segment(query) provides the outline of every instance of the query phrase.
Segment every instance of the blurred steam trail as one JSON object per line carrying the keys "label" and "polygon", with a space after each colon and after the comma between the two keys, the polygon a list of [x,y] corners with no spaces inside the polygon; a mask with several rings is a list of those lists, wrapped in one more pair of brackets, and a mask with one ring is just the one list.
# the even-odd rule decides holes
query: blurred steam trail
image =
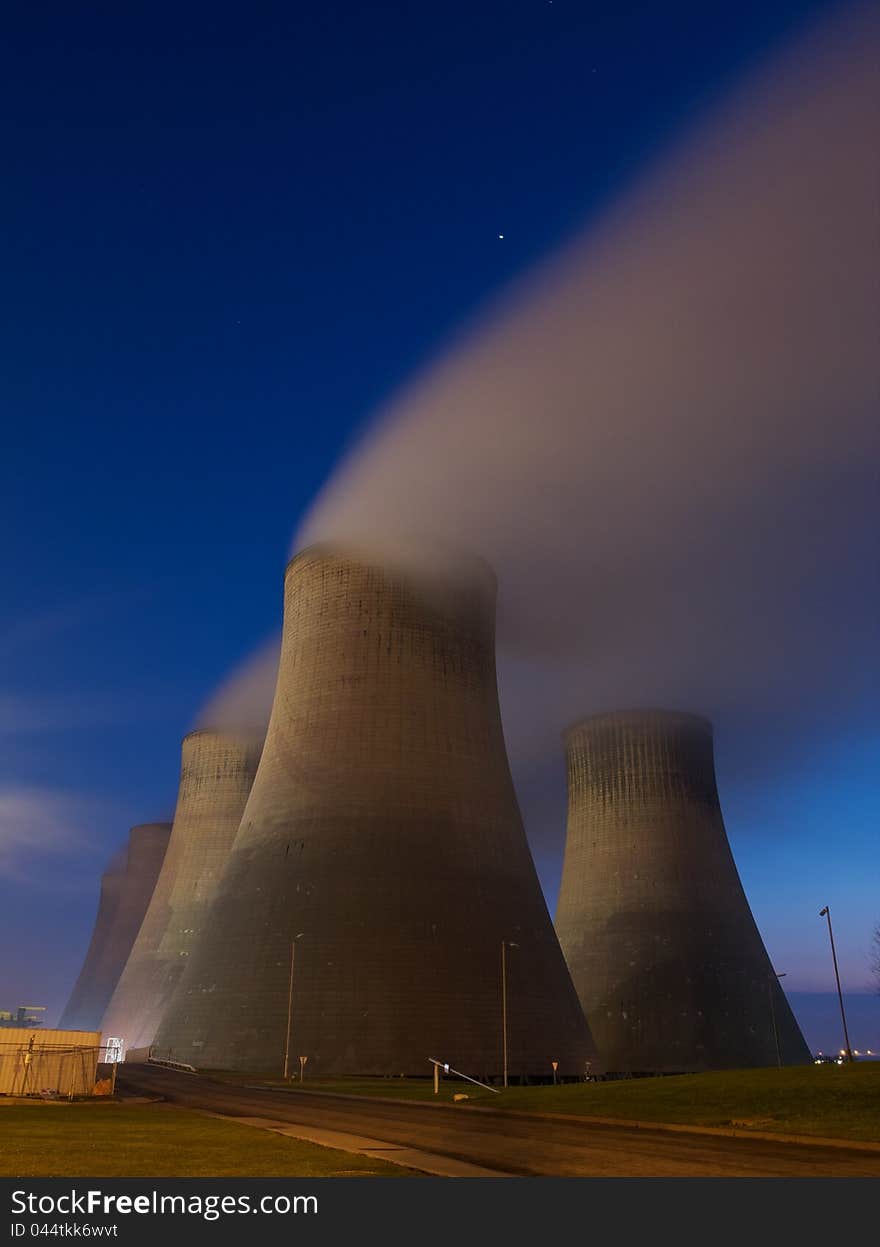
{"label": "blurred steam trail", "polygon": [[197,722],[197,726],[239,735],[243,740],[261,744],[265,737],[275,686],[280,653],[280,633],[267,641],[237,667],[200,711]]}
{"label": "blurred steam trail", "polygon": [[[295,542],[356,542],[408,567],[422,562],[407,543],[413,532],[484,555],[500,576],[499,647],[506,732],[518,781],[562,754],[558,732],[573,718],[606,708],[660,704],[761,724],[787,719],[800,743],[876,694],[877,423],[880,263],[876,153],[878,18],[860,7],[810,35],[760,73],[587,232],[493,306],[442,360],[392,401],[323,491]],[[237,681],[237,703],[265,701],[272,655],[246,679]]]}

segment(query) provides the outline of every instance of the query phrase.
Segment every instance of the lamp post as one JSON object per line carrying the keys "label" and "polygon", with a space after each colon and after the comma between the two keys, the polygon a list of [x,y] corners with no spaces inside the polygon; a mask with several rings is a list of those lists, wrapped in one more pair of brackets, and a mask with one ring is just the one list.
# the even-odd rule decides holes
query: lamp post
{"label": "lamp post", "polygon": [[292,1008],[294,974],[296,941],[305,933],[301,932],[291,939],[290,952],[289,985],[288,996],[286,1037],[283,1066],[283,1080],[288,1080],[290,1042],[291,1034]]}
{"label": "lamp post", "polygon": [[819,916],[826,916],[827,922],[838,995],[845,1041],[845,1057],[848,1062],[853,1062],[853,1056],[849,1040],[843,1000],[833,935],[830,913],[830,907],[826,906],[820,912]]}
{"label": "lamp post", "polygon": [[[770,1008],[772,1025],[778,1067],[782,1067],[781,1054],[778,1032],[775,1013],[774,990],[774,972],[772,970],[768,978],[768,987]],[[775,973],[776,980],[785,977],[787,972]]]}
{"label": "lamp post", "polygon": [[507,984],[506,953],[507,947],[514,948],[519,946],[512,941],[501,940],[501,983],[502,1005],[502,1035],[503,1057],[503,1087],[508,1088],[508,1031],[507,1008]]}

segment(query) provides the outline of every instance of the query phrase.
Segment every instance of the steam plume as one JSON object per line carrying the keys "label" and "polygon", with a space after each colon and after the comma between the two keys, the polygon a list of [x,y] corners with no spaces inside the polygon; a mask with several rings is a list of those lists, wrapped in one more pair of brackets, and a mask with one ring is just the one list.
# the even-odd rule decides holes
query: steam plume
{"label": "steam plume", "polygon": [[432,369],[418,378],[383,411],[319,498],[295,542],[353,541],[403,565],[413,565],[412,534],[484,555],[500,580],[499,646],[505,726],[518,779],[561,754],[558,733],[573,718],[606,708],[654,704],[696,709],[717,719],[744,715],[759,734],[768,716],[783,717],[802,738],[831,713],[846,714],[876,689],[875,568],[878,365],[876,351],[878,289],[876,120],[878,21],[860,7],[832,26],[825,24],[758,74],[579,238],[494,304]]}

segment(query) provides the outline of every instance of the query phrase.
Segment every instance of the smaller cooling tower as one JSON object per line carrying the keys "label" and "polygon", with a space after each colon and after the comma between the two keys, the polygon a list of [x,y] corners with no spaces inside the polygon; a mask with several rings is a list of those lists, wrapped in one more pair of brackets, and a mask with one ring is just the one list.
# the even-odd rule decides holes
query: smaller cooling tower
{"label": "smaller cooling tower", "polygon": [[96,1027],[106,1003],[105,997],[96,1012],[96,972],[104,954],[112,929],[124,876],[126,853],[119,862],[114,860],[102,876],[98,910],[87,952],[75,985],[59,1022],[60,1029],[87,1030]]}
{"label": "smaller cooling tower", "polygon": [[229,734],[200,729],[184,738],[178,797],[169,845],[149,906],[103,1020],[104,1033],[123,1038],[126,1050],[148,1048],[192,948],[203,928],[206,914],[240,822],[259,759],[260,748]]}
{"label": "smaller cooling tower", "polygon": [[711,723],[694,715],[661,711],[603,714],[578,723],[567,734],[569,813],[564,865],[556,918],[557,931],[583,1007],[606,1069],[621,1072],[661,1072],[805,1063],[810,1055],[769,959],[743,891],[725,831],[716,784]]}
{"label": "smaller cooling tower", "polygon": [[142,921],[160,870],[172,825],[163,823],[137,826],[130,830],[126,854],[117,865],[115,858],[102,877],[99,907],[91,940],[81,971],[59,1023],[60,1029],[97,1030],[106,1007],[122,971]]}

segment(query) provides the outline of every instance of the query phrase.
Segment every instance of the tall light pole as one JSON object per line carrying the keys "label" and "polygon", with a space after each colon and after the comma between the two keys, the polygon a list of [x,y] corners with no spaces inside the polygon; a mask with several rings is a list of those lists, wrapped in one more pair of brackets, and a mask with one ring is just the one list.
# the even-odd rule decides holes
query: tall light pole
{"label": "tall light pole", "polygon": [[293,990],[296,942],[305,933],[301,932],[291,939],[290,952],[289,983],[287,1010],[287,1018],[286,1037],[283,1066],[283,1078],[286,1082],[288,1076],[291,1030]]}
{"label": "tall light pole", "polygon": [[[775,1011],[774,993],[774,973],[771,968],[768,978],[768,987],[770,1008],[772,1025],[778,1068],[782,1066],[780,1046]],[[787,972],[775,973],[776,980],[785,977]]]}
{"label": "tall light pole", "polygon": [[508,1088],[508,1031],[507,1008],[507,986],[506,951],[508,947],[519,947],[515,942],[501,940],[501,982],[502,1004],[502,1035],[503,1057],[503,1087]]}
{"label": "tall light pole", "polygon": [[849,1040],[842,993],[836,956],[830,913],[830,907],[826,906],[820,911],[819,916],[826,916],[838,994],[845,1041],[845,1057],[848,1062],[852,1062],[853,1058]]}

